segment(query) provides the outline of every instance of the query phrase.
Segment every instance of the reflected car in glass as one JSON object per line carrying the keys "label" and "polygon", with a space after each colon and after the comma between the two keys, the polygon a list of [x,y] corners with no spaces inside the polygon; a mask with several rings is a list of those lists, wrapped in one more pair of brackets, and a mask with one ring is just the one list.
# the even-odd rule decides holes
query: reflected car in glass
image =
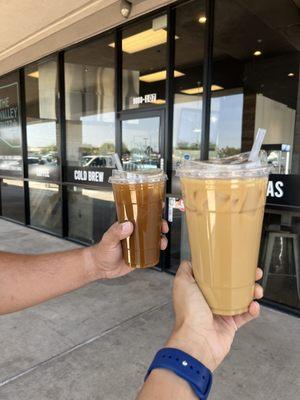
{"label": "reflected car in glass", "polygon": [[113,156],[106,156],[100,155],[98,156],[84,156],[81,158],[80,165],[83,167],[104,167],[113,168],[115,165],[114,161]]}

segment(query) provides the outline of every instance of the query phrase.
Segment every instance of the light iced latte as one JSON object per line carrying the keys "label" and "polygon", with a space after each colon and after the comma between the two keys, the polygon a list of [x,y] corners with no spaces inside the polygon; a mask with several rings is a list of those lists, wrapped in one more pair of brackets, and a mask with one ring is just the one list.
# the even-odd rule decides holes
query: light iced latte
{"label": "light iced latte", "polygon": [[235,315],[245,312],[253,298],[255,280],[266,194],[268,169],[265,164],[260,161],[255,163],[231,164],[196,162],[184,163],[177,172],[181,179],[181,183],[185,205],[191,251],[193,270],[196,280],[211,308],[213,313],[223,315]]}

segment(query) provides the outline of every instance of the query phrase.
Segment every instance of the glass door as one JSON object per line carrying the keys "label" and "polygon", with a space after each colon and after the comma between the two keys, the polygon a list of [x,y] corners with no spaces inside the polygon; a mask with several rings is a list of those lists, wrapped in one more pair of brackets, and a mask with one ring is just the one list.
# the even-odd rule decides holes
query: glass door
{"label": "glass door", "polygon": [[163,168],[162,147],[163,119],[163,111],[156,111],[154,112],[142,112],[126,113],[121,117],[122,141],[122,149],[121,153],[123,166],[125,170],[133,171],[138,169]]}

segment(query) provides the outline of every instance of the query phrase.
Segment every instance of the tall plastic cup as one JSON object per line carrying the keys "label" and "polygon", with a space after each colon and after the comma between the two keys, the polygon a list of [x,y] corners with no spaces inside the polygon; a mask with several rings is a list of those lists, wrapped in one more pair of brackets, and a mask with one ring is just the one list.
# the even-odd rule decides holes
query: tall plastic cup
{"label": "tall plastic cup", "polygon": [[134,224],[133,234],[128,238],[122,241],[123,256],[126,263],[133,268],[145,268],[154,266],[158,264],[160,255],[160,248],[162,217],[164,203],[166,175],[159,169],[150,169],[131,172],[115,170],[109,180],[112,184],[118,219],[119,222],[130,221]]}
{"label": "tall plastic cup", "polygon": [[199,286],[214,314],[225,315],[235,315],[245,312],[253,298],[257,265],[269,170],[264,153],[260,152],[260,159],[255,162],[247,162],[237,163],[236,159],[244,160],[243,154],[239,157],[235,157],[216,162],[199,162],[195,161],[185,162],[177,169],[177,174],[180,178],[186,213],[194,276]]}

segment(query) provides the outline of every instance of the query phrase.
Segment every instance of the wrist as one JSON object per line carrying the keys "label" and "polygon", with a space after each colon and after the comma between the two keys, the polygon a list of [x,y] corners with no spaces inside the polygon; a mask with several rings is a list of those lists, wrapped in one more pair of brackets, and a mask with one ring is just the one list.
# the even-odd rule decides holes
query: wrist
{"label": "wrist", "polygon": [[103,278],[103,274],[100,267],[99,267],[97,259],[97,253],[94,245],[86,248],[82,249],[83,260],[83,264],[87,281],[87,283],[90,283]]}
{"label": "wrist", "polygon": [[179,328],[174,330],[171,335],[166,344],[166,347],[176,348],[188,354],[198,360],[212,372],[216,369],[219,364],[215,358],[211,348],[204,335],[192,333],[189,327],[182,326]]}

